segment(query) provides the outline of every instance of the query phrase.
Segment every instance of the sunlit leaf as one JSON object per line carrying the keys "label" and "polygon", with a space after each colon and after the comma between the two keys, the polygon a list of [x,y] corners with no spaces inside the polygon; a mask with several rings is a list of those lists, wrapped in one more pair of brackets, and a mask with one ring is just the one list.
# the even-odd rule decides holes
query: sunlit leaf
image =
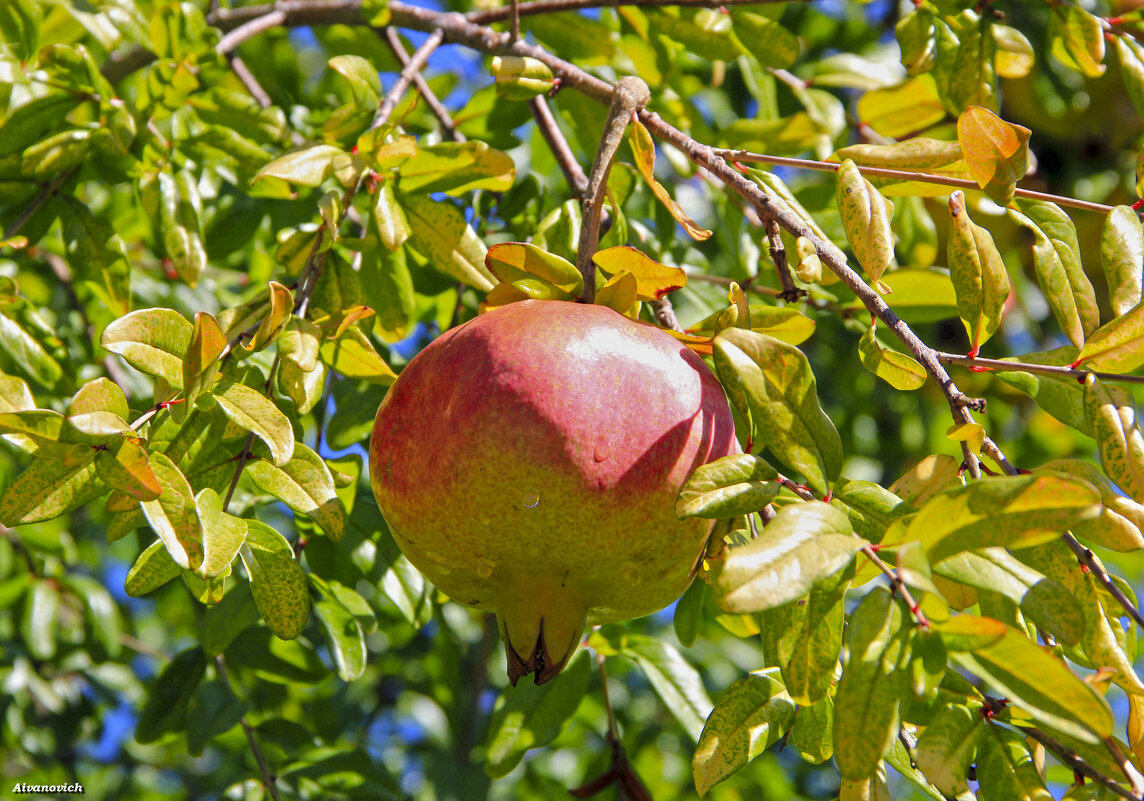
{"label": "sunlit leaf", "polygon": [[259,611],[268,628],[280,639],[288,640],[298,637],[308,617],[310,600],[306,575],[295,559],[291,546],[278,532],[261,522],[247,519],[247,538],[238,551],[250,580],[251,591]]}
{"label": "sunlit leaf", "polygon": [[890,224],[893,214],[893,204],[879,193],[862,175],[853,161],[844,160],[839,167],[837,174],[836,199],[848,242],[861,266],[880,293],[887,294],[892,290],[880,280],[883,274],[894,261],[894,239]]}
{"label": "sunlit leaf", "polygon": [[1027,547],[1056,538],[1075,523],[1097,515],[1100,508],[1098,493],[1088,484],[1052,474],[1037,474],[1025,476],[984,478],[966,486],[958,486],[935,494],[921,507],[910,523],[907,538],[923,543],[935,564],[957,553],[990,546]]}
{"label": "sunlit leaf", "polygon": [[815,584],[845,567],[867,542],[853,534],[849,520],[843,512],[820,502],[805,502],[784,507],[777,517],[768,524],[757,539],[728,551],[724,562],[713,566],[712,580],[718,605],[728,612],[756,612],[796,600],[807,594]]}
{"label": "sunlit leaf", "polygon": [[979,186],[997,203],[1006,205],[1013,201],[1015,185],[1025,174],[1028,168],[1028,141],[1031,133],[1029,129],[1005,121],[988,109],[971,105],[959,116],[957,125],[958,141],[967,164]]}
{"label": "sunlit leaf", "polygon": [[781,737],[795,720],[795,705],[786,692],[776,670],[772,668],[753,672],[732,684],[714,707],[703,728],[692,762],[697,793],[703,798],[713,786],[735,774]]}
{"label": "sunlit leaf", "polygon": [[514,688],[506,688],[501,694],[493,711],[488,737],[485,771],[492,778],[504,777],[519,763],[527,750],[543,746],[555,739],[568,723],[588,689],[591,672],[589,659],[582,654],[573,658],[563,672],[553,680],[542,685],[523,683]]}
{"label": "sunlit leaf", "polygon": [[171,385],[181,387],[183,383],[183,358],[190,344],[193,331],[193,325],[174,309],[152,308],[134,311],[114,321],[104,330],[101,341],[102,347],[112,353],[118,354],[131,366],[147,374],[163,378]]}
{"label": "sunlit leaf", "polygon": [[644,180],[657,198],[691,237],[698,241],[704,241],[712,235],[712,231],[699,227],[683,210],[679,203],[672,199],[667,191],[654,176],[655,153],[654,144],[648,131],[639,121],[634,121],[630,127],[630,139],[637,169]]}
{"label": "sunlit leaf", "polygon": [[989,231],[975,224],[970,218],[964,204],[964,193],[957,191],[951,195],[949,202],[951,222],[947,252],[950,271],[957,299],[958,313],[970,338],[971,352],[975,354],[1000,326],[1002,310],[1011,288],[1005,266]]}
{"label": "sunlit leaf", "polygon": [[799,470],[816,489],[824,493],[828,483],[840,473],[842,457],[840,438],[830,419],[824,414],[818,402],[815,379],[805,356],[799,350],[776,339],[744,329],[727,329],[716,336],[714,344],[716,370],[734,406],[744,420],[750,420],[754,451],[765,446],[782,461]]}

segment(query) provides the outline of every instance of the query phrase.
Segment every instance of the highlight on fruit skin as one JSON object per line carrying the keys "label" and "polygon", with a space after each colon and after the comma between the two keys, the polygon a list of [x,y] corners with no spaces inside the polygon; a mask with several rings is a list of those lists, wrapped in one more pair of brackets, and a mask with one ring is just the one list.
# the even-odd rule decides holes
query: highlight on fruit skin
{"label": "highlight on fruit skin", "polygon": [[441,335],[408,364],[387,394],[376,417],[369,450],[371,485],[397,544],[413,564],[445,594],[464,604],[496,613],[512,683],[532,673],[538,685],[558,674],[579,645],[585,626],[640,617],[658,611],[678,598],[693,578],[714,522],[697,518],[679,520],[674,512],[677,493],[696,467],[737,451],[733,420],[722,387],[700,358],[662,330],[635,322],[605,307],[571,302],[527,300],[493,310]]}

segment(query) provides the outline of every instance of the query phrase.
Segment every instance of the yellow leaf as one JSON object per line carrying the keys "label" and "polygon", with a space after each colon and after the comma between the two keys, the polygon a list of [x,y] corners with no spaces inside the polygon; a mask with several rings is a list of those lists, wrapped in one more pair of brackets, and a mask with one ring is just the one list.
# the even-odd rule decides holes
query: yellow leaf
{"label": "yellow leaf", "polygon": [[638,121],[634,121],[631,127],[631,143],[637,169],[657,198],[670,212],[675,220],[682,226],[694,240],[703,241],[709,238],[713,232],[699,227],[683,210],[681,206],[669,196],[666,190],[654,177],[655,151],[649,131]]}
{"label": "yellow leaf", "polygon": [[662,264],[652,259],[638,249],[628,246],[618,246],[599,251],[593,256],[593,260],[604,273],[613,276],[625,271],[629,272],[637,283],[637,300],[642,301],[656,300],[686,285],[687,277],[683,269]]}
{"label": "yellow leaf", "polygon": [[958,137],[966,162],[978,185],[998,204],[1007,205],[1013,200],[1016,184],[1025,174],[1028,168],[1028,143],[1031,131],[1024,127],[1006,122],[988,109],[978,106],[970,106],[959,117],[957,125]]}

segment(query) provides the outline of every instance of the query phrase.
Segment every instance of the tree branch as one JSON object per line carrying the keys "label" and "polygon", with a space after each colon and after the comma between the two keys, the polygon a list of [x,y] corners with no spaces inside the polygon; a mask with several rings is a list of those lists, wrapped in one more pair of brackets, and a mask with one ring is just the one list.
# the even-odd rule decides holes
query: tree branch
{"label": "tree branch", "polygon": [[1092,374],[1103,381],[1144,384],[1144,376],[1117,374],[1093,371],[1063,366],[1045,365],[1015,361],[984,358],[941,352],[936,354],[943,364],[955,364],[967,366],[985,371],[998,371],[1021,372],[1064,378],[1072,378],[1083,384],[1086,376]]}
{"label": "tree branch", "polygon": [[1126,789],[1117,782],[1090,765],[1080,756],[1048,735],[1032,727],[1017,727],[1025,734],[1038,742],[1051,752],[1065,765],[1077,773],[1081,774],[1124,798],[1134,801],[1140,801],[1140,798]]}
{"label": "tree branch", "polygon": [[581,166],[576,159],[545,98],[541,95],[529,101],[532,112],[541,133],[564,175],[573,196],[578,200],[583,199],[588,187],[588,179]]}
{"label": "tree branch", "polygon": [[[840,163],[797,158],[773,156],[744,150],[716,149],[718,155],[730,162],[751,163],[763,163],[819,171],[836,172]],[[881,177],[980,191],[982,187],[975,181],[948,176],[859,165],[858,169],[866,176]],[[1027,199],[1043,201],[1104,214],[1110,213],[1115,207],[1063,196],[1016,188],[1015,195]]]}
{"label": "tree branch", "polygon": [[[443,137],[456,142],[466,142],[466,137],[457,130],[455,122],[444,105],[431,89],[419,70],[412,73],[412,78],[414,85],[440,124]],[[385,28],[385,39],[391,50],[401,63],[404,69],[410,69],[411,61],[396,29],[390,26]]]}

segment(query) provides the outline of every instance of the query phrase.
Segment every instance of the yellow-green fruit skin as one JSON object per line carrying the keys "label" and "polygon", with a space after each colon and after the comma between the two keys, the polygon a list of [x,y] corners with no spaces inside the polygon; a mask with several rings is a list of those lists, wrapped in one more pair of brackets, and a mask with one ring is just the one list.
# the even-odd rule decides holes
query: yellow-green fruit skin
{"label": "yellow-green fruit skin", "polygon": [[513,680],[534,671],[538,683],[555,675],[575,648],[585,625],[629,619],[652,613],[675,601],[692,579],[713,523],[709,520],[676,518],[677,493],[695,468],[736,450],[732,416],[722,388],[702,360],[661,329],[635,322],[603,306],[531,299],[493,310],[443,334],[411,361],[388,392],[378,412],[370,444],[370,477],[381,510],[402,553],[440,590],[458,602],[497,613]]}

